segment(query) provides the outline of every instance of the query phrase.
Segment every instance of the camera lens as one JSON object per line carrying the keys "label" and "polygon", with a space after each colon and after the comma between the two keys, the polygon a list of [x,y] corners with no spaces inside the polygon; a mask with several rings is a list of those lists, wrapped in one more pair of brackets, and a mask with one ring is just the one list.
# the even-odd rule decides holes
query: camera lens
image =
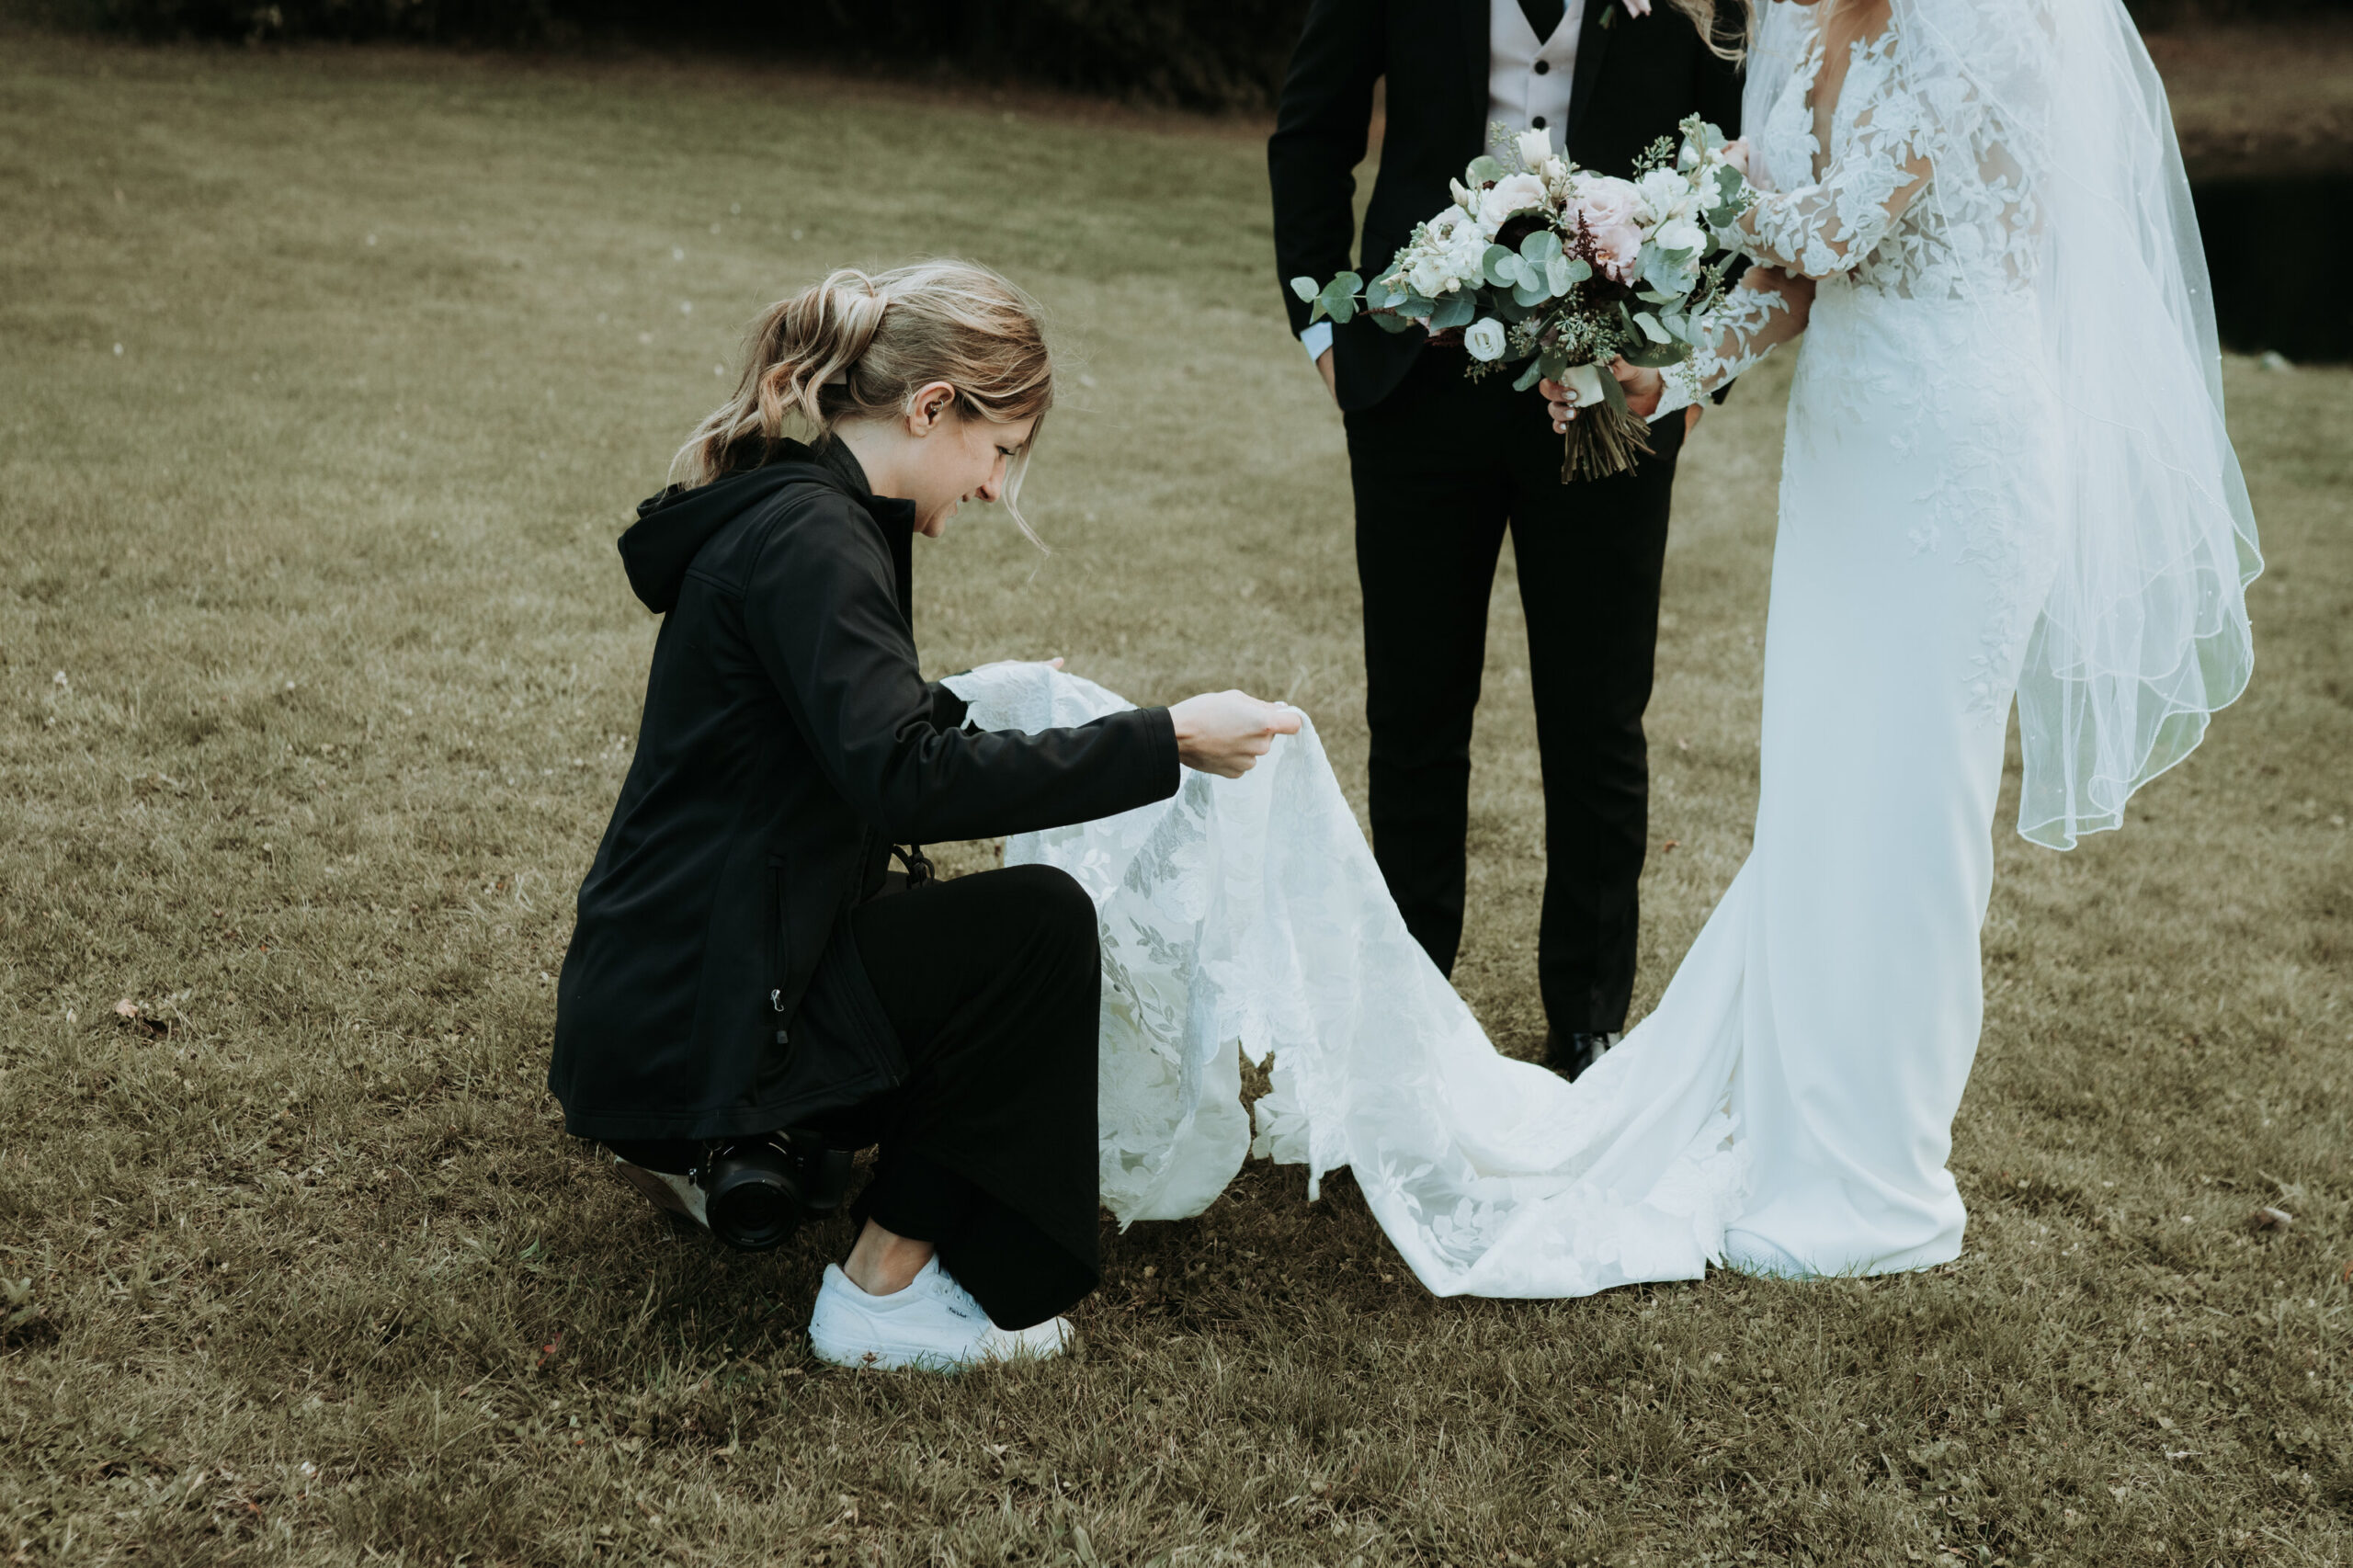
{"label": "camera lens", "polygon": [[718,1150],[711,1158],[703,1179],[706,1194],[706,1217],[711,1232],[726,1244],[744,1251],[771,1250],[787,1239],[797,1226],[802,1211],[802,1177],[791,1147],[779,1138],[739,1140]]}

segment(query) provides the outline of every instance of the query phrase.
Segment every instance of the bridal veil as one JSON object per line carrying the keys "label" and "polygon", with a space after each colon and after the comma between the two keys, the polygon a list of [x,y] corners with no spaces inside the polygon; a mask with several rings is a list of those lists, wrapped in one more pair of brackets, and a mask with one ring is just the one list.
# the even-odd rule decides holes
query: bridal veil
{"label": "bridal veil", "polygon": [[[2040,342],[2014,366],[2022,388],[2059,420],[2054,571],[2029,641],[2017,698],[2024,765],[2018,832],[2036,844],[2072,848],[2080,835],[2120,826],[2127,798],[2198,745],[2211,714],[2244,690],[2253,658],[2244,587],[2260,569],[2256,524],[2224,423],[2220,357],[2209,276],[2164,88],[2120,0],[1892,0],[1898,64],[1923,111],[1911,134],[1932,176],[1920,201],[1987,187],[2013,191],[2009,286],[2033,294]],[[1760,96],[1785,79],[1809,22],[1789,0],[1771,0],[1760,22],[1745,109],[1761,118]],[[1935,167],[1962,158],[1975,165],[1962,177],[1936,179]]]}

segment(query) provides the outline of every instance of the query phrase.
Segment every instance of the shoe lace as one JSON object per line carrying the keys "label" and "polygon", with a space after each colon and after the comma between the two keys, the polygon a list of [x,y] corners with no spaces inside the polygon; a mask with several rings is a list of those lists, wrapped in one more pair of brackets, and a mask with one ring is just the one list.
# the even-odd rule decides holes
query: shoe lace
{"label": "shoe lace", "polygon": [[994,1322],[966,1289],[942,1267],[938,1271],[936,1290],[938,1300],[955,1315],[986,1324]]}

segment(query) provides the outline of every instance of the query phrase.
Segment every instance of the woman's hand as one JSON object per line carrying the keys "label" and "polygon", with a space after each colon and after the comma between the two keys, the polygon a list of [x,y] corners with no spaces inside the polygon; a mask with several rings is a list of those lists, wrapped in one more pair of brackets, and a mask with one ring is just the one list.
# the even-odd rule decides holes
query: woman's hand
{"label": "woman's hand", "polygon": [[[1614,361],[1608,369],[1624,392],[1630,412],[1638,418],[1647,419],[1656,410],[1664,392],[1664,379],[1658,370],[1632,366],[1621,358]],[[1539,390],[1548,400],[1556,433],[1565,433],[1569,423],[1575,418],[1579,404],[1574,389],[1546,379],[1539,383]]]}
{"label": "woman's hand", "polygon": [[1721,152],[1725,161],[1731,164],[1745,177],[1750,177],[1751,155],[1750,145],[1745,138],[1736,138],[1727,142]]}
{"label": "woman's hand", "polygon": [[1275,735],[1297,733],[1302,724],[1302,713],[1285,704],[1267,702],[1236,690],[1199,695],[1176,704],[1170,710],[1182,765],[1225,778],[1239,778],[1270,749]]}

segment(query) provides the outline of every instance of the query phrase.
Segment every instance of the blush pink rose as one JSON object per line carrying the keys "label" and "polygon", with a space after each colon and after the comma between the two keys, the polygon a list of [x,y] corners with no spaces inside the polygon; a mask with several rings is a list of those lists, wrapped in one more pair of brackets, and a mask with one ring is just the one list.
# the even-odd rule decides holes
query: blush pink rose
{"label": "blush pink rose", "polygon": [[1621,282],[1631,276],[1637,263],[1643,237],[1639,215],[1643,210],[1639,191],[1631,182],[1609,176],[1586,176],[1579,177],[1573,195],[1580,226],[1593,242],[1605,272]]}
{"label": "blush pink rose", "polygon": [[1508,175],[1481,195],[1478,217],[1483,228],[1490,237],[1509,219],[1521,213],[1543,211],[1547,205],[1544,183],[1538,176],[1525,173]]}

